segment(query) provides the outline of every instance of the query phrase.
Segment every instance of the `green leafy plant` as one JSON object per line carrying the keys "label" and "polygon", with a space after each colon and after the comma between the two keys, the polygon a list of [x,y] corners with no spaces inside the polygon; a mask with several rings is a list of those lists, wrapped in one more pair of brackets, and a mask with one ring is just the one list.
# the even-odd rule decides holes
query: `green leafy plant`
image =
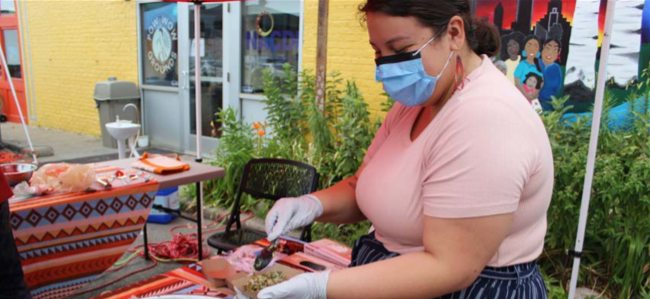
{"label": "green leafy plant", "polygon": [[[343,81],[338,72],[333,72],[327,76],[324,105],[320,107],[316,100],[315,76],[309,71],[297,72],[288,65],[284,65],[282,73],[277,75],[269,70],[263,71],[263,86],[265,97],[264,101],[268,116],[264,123],[260,119],[251,125],[238,120],[236,111],[230,108],[221,111],[217,115],[222,125],[222,135],[213,164],[223,167],[227,170],[225,178],[206,183],[207,202],[226,208],[231,206],[238,187],[244,164],[252,158],[261,157],[284,158],[307,163],[316,167],[320,175],[319,188],[326,188],[353,174],[361,164],[367,148],[372,140],[381,120],[371,121],[368,106],[354,81]],[[313,230],[316,238],[328,237],[351,245],[354,240],[367,232],[370,226],[368,221],[360,224],[346,225],[316,224]],[[266,203],[261,205],[250,197],[245,197],[243,201],[243,210],[255,211],[262,217],[270,205]],[[393,103],[388,97],[383,109],[390,109]]]}
{"label": "green leafy plant", "polygon": [[374,135],[374,127],[369,118],[368,104],[364,102],[361,94],[355,83],[348,81],[346,85],[345,95],[342,101],[341,112],[334,126],[337,132],[337,151],[333,158],[334,173],[330,178],[330,184],[353,175],[360,166],[365,155],[365,150],[370,144]]}
{"label": "green leafy plant", "polygon": [[[650,150],[648,131],[650,127],[650,110],[648,106],[648,90],[643,94],[634,93],[629,100],[629,125],[613,130],[608,125],[612,118],[610,111],[612,102],[617,102],[611,91],[605,94],[602,124],[594,173],[590,207],[580,274],[580,285],[593,286],[607,297],[624,298],[634,298],[647,292],[650,285],[648,272],[650,266]],[[567,118],[565,114],[570,107],[563,108],[567,98],[553,100],[556,111],[544,114],[543,118],[551,141],[555,163],[555,182],[552,202],[548,214],[549,223],[545,249],[540,264],[554,284],[549,288],[562,297],[570,278],[573,259],[566,255],[566,250],[574,246],[581,202],[592,119],[590,115]]]}
{"label": "green leafy plant", "polygon": [[[218,120],[222,123],[222,136],[219,143],[214,160],[209,163],[222,167],[227,171],[223,179],[209,181],[205,183],[205,201],[215,205],[228,208],[232,205],[238,189],[245,163],[251,159],[257,157],[258,145],[257,136],[254,132],[254,127],[250,124],[244,123],[237,118],[238,112],[231,108],[227,108],[217,113]],[[251,210],[255,203],[250,197],[246,196],[242,198],[244,209]]]}

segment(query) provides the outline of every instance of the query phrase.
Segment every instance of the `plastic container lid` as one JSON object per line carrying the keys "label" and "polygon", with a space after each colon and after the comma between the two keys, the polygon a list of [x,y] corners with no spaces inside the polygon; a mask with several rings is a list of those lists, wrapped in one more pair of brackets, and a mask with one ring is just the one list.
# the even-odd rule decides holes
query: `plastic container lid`
{"label": "plastic container lid", "polygon": [[126,81],[117,81],[115,77],[111,77],[106,81],[96,83],[94,93],[94,99],[98,101],[117,100],[131,100],[140,98],[140,93],[135,83]]}

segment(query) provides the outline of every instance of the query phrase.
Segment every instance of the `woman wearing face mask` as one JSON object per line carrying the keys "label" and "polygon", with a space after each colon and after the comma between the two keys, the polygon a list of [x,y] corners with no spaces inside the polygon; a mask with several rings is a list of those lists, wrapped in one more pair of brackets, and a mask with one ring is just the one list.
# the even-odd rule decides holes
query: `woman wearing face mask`
{"label": "woman wearing face mask", "polygon": [[365,13],[370,42],[376,53],[377,77],[388,94],[396,101],[368,150],[362,165],[355,175],[327,189],[306,196],[280,199],[267,215],[266,228],[270,239],[316,220],[333,223],[353,223],[368,219],[373,223],[372,232],[356,241],[351,268],[340,271],[303,274],[259,292],[258,298],[332,299],[350,298],[546,298],[544,282],[535,262],[542,251],[546,229],[546,214],[552,193],[553,175],[553,159],[546,131],[540,119],[521,94],[491,62],[488,56],[498,52],[499,38],[495,30],[471,18],[469,0],[368,0],[360,9]]}

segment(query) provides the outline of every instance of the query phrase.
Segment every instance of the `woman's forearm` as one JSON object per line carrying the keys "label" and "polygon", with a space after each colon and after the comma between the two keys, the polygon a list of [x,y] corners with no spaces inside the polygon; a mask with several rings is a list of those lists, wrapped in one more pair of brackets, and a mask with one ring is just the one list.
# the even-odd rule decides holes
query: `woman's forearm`
{"label": "woman's forearm", "polygon": [[433,298],[458,291],[467,287],[476,280],[478,273],[464,273],[458,270],[460,266],[443,261],[426,252],[418,252],[358,267],[330,273],[327,292],[329,299],[356,298],[390,299],[401,298]]}
{"label": "woman's forearm", "polygon": [[356,202],[355,188],[357,179],[353,176],[343,180],[331,187],[314,193],[315,196],[319,198],[323,206],[323,215],[316,220],[320,222],[334,223],[338,224],[355,223],[365,220],[366,218],[360,210]]}

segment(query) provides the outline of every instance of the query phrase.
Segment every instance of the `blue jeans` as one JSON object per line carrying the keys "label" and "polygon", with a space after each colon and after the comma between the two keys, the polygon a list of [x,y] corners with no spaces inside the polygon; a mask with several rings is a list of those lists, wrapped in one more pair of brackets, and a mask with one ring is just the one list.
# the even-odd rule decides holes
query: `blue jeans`
{"label": "blue jeans", "polygon": [[[509,299],[513,298],[522,299],[544,299],[548,298],[547,292],[542,276],[535,260],[533,262],[498,268],[490,267],[486,267],[481,273],[475,282],[466,289],[439,297],[437,299]],[[356,241],[352,254],[352,260],[350,267],[360,266],[366,264],[399,256],[399,253],[389,252],[375,237],[374,231]]]}

